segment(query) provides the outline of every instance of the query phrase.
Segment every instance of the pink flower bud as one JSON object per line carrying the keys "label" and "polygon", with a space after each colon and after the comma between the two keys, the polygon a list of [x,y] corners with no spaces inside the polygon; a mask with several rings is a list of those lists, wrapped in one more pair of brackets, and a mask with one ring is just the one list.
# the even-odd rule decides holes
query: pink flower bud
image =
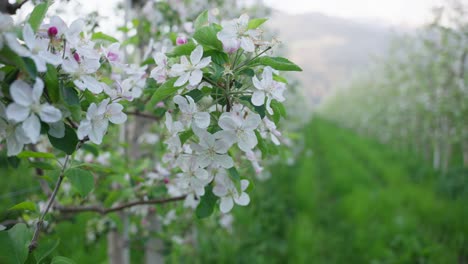
{"label": "pink flower bud", "polygon": [[112,52],[108,52],[107,56],[108,60],[114,62],[119,60],[119,55],[116,53]]}
{"label": "pink flower bud", "polygon": [[176,40],[176,44],[178,45],[182,45],[187,43],[188,41],[189,40],[185,37],[183,36],[178,36]]}
{"label": "pink flower bud", "polygon": [[168,178],[164,178],[164,180],[163,180],[165,184],[169,184],[169,179]]}
{"label": "pink flower bud", "polygon": [[57,27],[53,26],[48,29],[48,33],[49,37],[54,37],[58,34],[58,30]]}
{"label": "pink flower bud", "polygon": [[80,57],[78,53],[76,52],[74,54],[73,52],[73,57],[79,64],[80,60]]}
{"label": "pink flower bud", "polygon": [[157,103],[156,106],[158,108],[164,108],[165,106],[164,102],[162,101],[161,101]]}

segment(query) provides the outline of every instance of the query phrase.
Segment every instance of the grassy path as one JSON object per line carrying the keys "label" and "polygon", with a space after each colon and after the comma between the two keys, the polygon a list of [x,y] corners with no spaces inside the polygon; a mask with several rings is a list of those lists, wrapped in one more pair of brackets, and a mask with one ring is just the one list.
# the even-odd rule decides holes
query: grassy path
{"label": "grassy path", "polygon": [[291,223],[288,240],[289,256],[293,263],[467,263],[468,229],[468,208],[466,202],[448,200],[436,194],[432,184],[412,181],[413,172],[409,170],[408,162],[374,143],[358,137],[347,131],[339,129],[322,120],[317,119],[305,130],[307,152],[312,151],[312,155],[305,155],[298,164],[299,171],[295,185],[295,199],[296,215]]}

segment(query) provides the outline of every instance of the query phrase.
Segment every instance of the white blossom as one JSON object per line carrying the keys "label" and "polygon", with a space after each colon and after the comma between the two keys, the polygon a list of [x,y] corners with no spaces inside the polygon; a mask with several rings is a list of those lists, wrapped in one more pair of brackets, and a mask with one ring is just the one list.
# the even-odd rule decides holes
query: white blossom
{"label": "white blossom", "polygon": [[40,100],[44,87],[44,83],[40,78],[36,78],[36,82],[32,88],[28,83],[21,80],[17,80],[12,83],[10,87],[10,93],[14,102],[9,105],[6,110],[7,119],[22,123],[22,128],[32,143],[36,143],[39,139],[41,126],[40,121],[41,120],[46,123],[54,123],[59,121],[62,117],[60,110],[47,103],[41,103]]}
{"label": "white blossom", "polygon": [[235,203],[241,206],[247,206],[250,202],[250,197],[245,191],[249,185],[249,181],[244,179],[240,181],[241,188],[240,193],[236,186],[232,181],[227,174],[223,174],[218,176],[215,180],[216,185],[213,189],[213,193],[220,198],[220,210],[222,213],[226,213],[230,212],[233,207]]}
{"label": "white blossom", "polygon": [[231,53],[236,51],[240,47],[247,52],[255,52],[255,42],[258,38],[261,32],[257,29],[249,29],[248,26],[249,20],[249,16],[245,14],[236,19],[229,21],[223,21],[221,24],[223,28],[217,35],[218,39],[222,42],[225,51]]}
{"label": "white blossom", "polygon": [[109,121],[115,124],[121,124],[125,122],[127,118],[126,114],[122,112],[123,106],[117,103],[113,103],[109,104],[110,99],[105,99],[98,105],[92,103],[89,107],[87,111],[86,119],[81,121],[77,131],[78,138],[82,139],[89,135],[90,141],[96,144],[101,144],[103,137],[107,131]]}
{"label": "white blossom", "polygon": [[262,78],[261,82],[255,75],[252,79],[254,85],[256,89],[252,96],[252,103],[256,106],[262,106],[265,102],[265,96],[267,99],[266,104],[266,108],[269,114],[273,114],[273,111],[270,105],[273,98],[279,102],[283,102],[285,99],[283,93],[286,88],[284,83],[273,81],[273,69],[270,67],[265,67],[262,74]]}
{"label": "white blossom", "polygon": [[202,59],[203,53],[203,48],[199,44],[192,52],[190,56],[190,62],[186,56],[181,56],[181,64],[176,64],[172,66],[171,73],[175,76],[179,76],[174,85],[174,86],[178,87],[182,86],[188,82],[191,86],[195,86],[199,84],[203,78],[203,74],[202,69],[208,66],[211,61],[211,57],[206,57]]}
{"label": "white blossom", "polygon": [[184,97],[180,95],[176,95],[173,100],[179,107],[181,114],[181,123],[188,127],[193,123],[197,126],[201,128],[207,128],[210,123],[210,117],[209,113],[205,112],[199,112],[195,103],[193,99],[188,95]]}
{"label": "white blossom", "polygon": [[259,125],[261,121],[260,115],[249,111],[243,112],[233,111],[231,112],[226,112],[221,115],[219,119],[218,124],[223,130],[218,133],[222,138],[233,143],[237,142],[238,147],[245,152],[246,152],[254,148],[258,143],[256,135],[254,131]]}

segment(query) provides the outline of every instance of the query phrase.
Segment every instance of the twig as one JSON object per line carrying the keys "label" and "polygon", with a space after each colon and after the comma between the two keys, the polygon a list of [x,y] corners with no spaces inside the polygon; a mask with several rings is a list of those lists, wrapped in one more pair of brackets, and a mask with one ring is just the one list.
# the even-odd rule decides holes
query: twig
{"label": "twig", "polygon": [[37,248],[38,244],[37,240],[43,224],[44,220],[45,217],[53,203],[60,187],[64,177],[64,173],[70,156],[68,155],[67,155],[64,162],[61,172],[51,196],[50,196],[49,200],[45,209],[42,213],[36,225],[36,226],[33,237],[28,247],[29,251],[30,252],[31,252]]}
{"label": "twig", "polygon": [[18,3],[10,4],[8,0],[2,0],[0,4],[0,12],[3,13],[7,13],[12,15],[16,14],[16,11],[22,7],[28,0],[23,0],[22,2]]}
{"label": "twig", "polygon": [[157,121],[160,121],[161,119],[161,118],[150,114],[142,113],[138,111],[135,111],[131,112],[126,112],[126,114],[131,115],[132,115],[145,118],[150,119]]}
{"label": "twig", "polygon": [[72,213],[93,212],[98,213],[102,215],[108,214],[110,213],[119,211],[136,206],[143,205],[149,205],[162,204],[179,201],[185,199],[185,195],[181,196],[173,197],[171,198],[159,199],[143,200],[130,202],[108,208],[103,207],[99,205],[83,206],[64,206],[58,205],[54,206],[54,209],[63,213]]}

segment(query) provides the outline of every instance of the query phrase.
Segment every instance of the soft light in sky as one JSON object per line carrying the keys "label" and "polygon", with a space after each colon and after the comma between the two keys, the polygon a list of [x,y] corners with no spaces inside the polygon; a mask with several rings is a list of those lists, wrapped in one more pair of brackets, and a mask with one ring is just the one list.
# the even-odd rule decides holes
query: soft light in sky
{"label": "soft light in sky", "polygon": [[431,16],[431,8],[441,4],[444,0],[324,0],[264,0],[264,3],[276,9],[292,14],[298,14],[310,12],[319,12],[327,15],[348,18],[366,19],[377,20],[395,25],[399,25],[418,26],[429,20]]}

